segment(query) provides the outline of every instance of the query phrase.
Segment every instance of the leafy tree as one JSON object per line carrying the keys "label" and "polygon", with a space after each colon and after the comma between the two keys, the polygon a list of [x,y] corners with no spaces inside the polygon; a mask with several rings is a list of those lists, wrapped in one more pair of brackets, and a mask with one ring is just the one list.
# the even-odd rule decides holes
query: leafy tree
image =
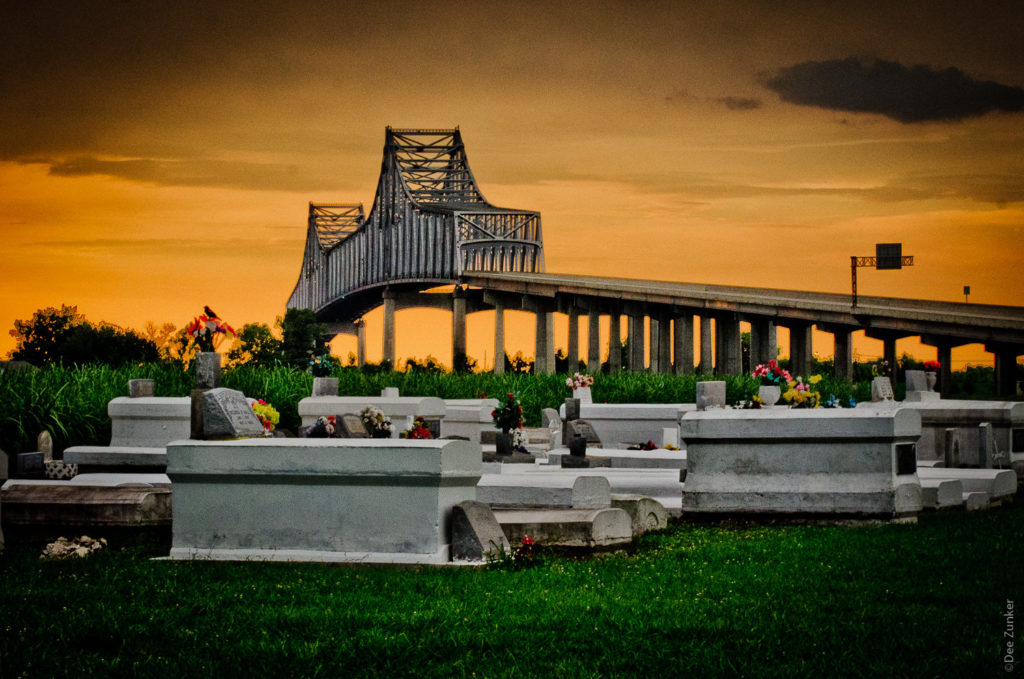
{"label": "leafy tree", "polygon": [[174,324],[169,322],[165,322],[160,326],[148,320],[141,335],[154,343],[157,347],[162,360],[174,360],[171,355],[174,340],[177,330]]}
{"label": "leafy tree", "polygon": [[59,358],[68,364],[100,363],[115,366],[128,362],[155,362],[159,357],[159,352],[155,343],[130,330],[107,324],[93,325],[87,322],[83,322],[72,329],[65,337],[58,349]]}
{"label": "leafy tree", "polygon": [[238,334],[232,349],[228,352],[227,357],[234,365],[249,365],[272,366],[281,356],[282,341],[274,337],[269,326],[263,323],[249,323],[244,325]]}
{"label": "leafy tree", "polygon": [[283,319],[279,319],[279,326],[282,332],[281,354],[285,363],[302,366],[306,365],[313,355],[329,354],[330,350],[327,344],[327,325],[316,320],[315,312],[308,309],[288,309]]}
{"label": "leafy tree", "polygon": [[55,306],[37,310],[29,320],[16,320],[10,333],[17,341],[17,348],[8,354],[11,359],[25,361],[37,365],[58,360],[60,346],[73,328],[85,321],[84,315],[78,313],[77,306],[62,305],[58,310]]}

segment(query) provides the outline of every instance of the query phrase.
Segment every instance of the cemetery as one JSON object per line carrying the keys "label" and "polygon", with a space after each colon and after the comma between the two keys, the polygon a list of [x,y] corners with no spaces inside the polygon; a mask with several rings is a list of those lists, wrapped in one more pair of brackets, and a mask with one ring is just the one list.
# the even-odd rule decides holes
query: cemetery
{"label": "cemetery", "polygon": [[[273,624],[282,586],[267,562],[289,562],[290,591],[306,598],[305,614],[353,619],[373,598],[401,623],[374,618],[379,641],[340,636],[326,628],[314,634],[347,658],[394,644],[408,629],[422,635],[420,587],[457,593],[431,615],[458,643],[479,644],[484,636],[466,617],[508,629],[500,637],[512,647],[531,643],[501,609],[529,608],[600,667],[620,667],[622,654],[658,653],[647,639],[621,633],[643,609],[646,629],[676,629],[684,620],[725,621],[754,635],[682,644],[688,655],[674,666],[683,671],[759,645],[758,635],[823,640],[815,621],[798,612],[816,608],[820,592],[837,586],[830,569],[843,568],[843,583],[887,624],[915,625],[927,637],[947,632],[950,625],[985,624],[979,613],[931,607],[926,624],[907,616],[923,577],[914,560],[926,560],[932,572],[982,572],[986,588],[1017,588],[1017,578],[999,550],[972,551],[976,539],[997,542],[1022,521],[1016,473],[1019,403],[941,399],[911,388],[900,402],[884,379],[872,386],[875,399],[850,408],[761,406],[727,400],[726,382],[697,381],[695,403],[582,403],[563,394],[514,437],[514,452],[501,452],[500,410],[525,420],[516,398],[444,398],[406,395],[392,386],[373,396],[341,396],[337,385],[318,379],[295,406],[296,431],[267,430],[256,399],[233,387],[194,388],[191,396],[155,396],[152,383],[134,381],[108,402],[109,445],[70,445],[57,457],[47,431],[38,438],[37,451],[17,455],[0,493],[0,521],[9,545],[0,565],[57,572],[63,559],[80,559],[85,569],[114,569],[103,590],[79,584],[80,600],[100,602],[120,591],[128,618],[143,614],[146,597],[167,597],[159,584],[170,572],[194,585],[172,596],[194,610],[210,606],[204,580],[216,577],[227,596],[264,599],[241,629]],[[193,671],[224,671],[250,643],[230,631],[226,655],[203,644]],[[858,645],[859,662],[881,662],[912,674],[923,666],[895,648]],[[809,660],[778,660],[778,674],[824,671],[828,661],[798,639],[790,645]],[[981,655],[972,643],[957,643],[933,656],[959,668],[974,667]],[[83,629],[100,625],[123,637],[119,622],[98,622],[85,602],[70,619]],[[169,653],[188,657],[194,641],[172,632]],[[600,641],[576,628],[594,609],[606,610],[593,628]],[[559,673],[558,655],[538,654],[538,673]],[[974,584],[943,582],[949,596],[970,597]],[[857,627],[830,621],[834,634],[857,635]],[[765,594],[766,582],[788,591],[784,601]],[[48,543],[34,564],[22,545],[39,545]],[[20,615],[50,626],[42,614],[20,608]],[[297,657],[295,667],[310,672],[311,657]],[[739,610],[752,611],[757,621],[739,623]],[[211,621],[189,625],[214,636]],[[385,594],[392,582],[403,582],[401,593]],[[900,589],[894,598],[881,590],[887,583]],[[541,587],[544,597],[530,600],[531,587]],[[160,624],[180,629],[163,611]],[[786,578],[797,569],[804,575],[798,584]],[[439,664],[423,674],[441,677]],[[898,551],[908,559],[884,560]]]}

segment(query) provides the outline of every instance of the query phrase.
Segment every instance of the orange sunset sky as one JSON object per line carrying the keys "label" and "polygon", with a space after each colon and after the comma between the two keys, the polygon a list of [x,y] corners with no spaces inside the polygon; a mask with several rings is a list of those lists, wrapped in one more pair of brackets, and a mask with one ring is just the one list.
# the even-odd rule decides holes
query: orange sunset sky
{"label": "orange sunset sky", "polygon": [[[850,255],[873,255],[875,242],[902,242],[916,265],[898,272],[861,270],[860,294],[963,301],[963,285],[971,285],[970,302],[1024,306],[1024,2],[999,2],[490,2],[142,2],[0,2],[0,356],[15,347],[7,331],[41,307],[73,303],[89,318],[141,329],[147,321],[183,325],[208,304],[235,327],[280,316],[299,273],[309,202],[373,202],[386,127],[461,128],[474,174],[489,202],[542,212],[547,271],[848,293]],[[398,357],[450,356],[450,317],[440,312],[405,311],[398,316]],[[488,367],[493,362],[492,315],[477,314],[469,320],[469,354]],[[532,354],[533,317],[516,312],[507,318],[508,350]],[[381,312],[368,314],[368,359],[380,360]],[[954,350],[954,364],[992,360],[976,346]],[[861,339],[854,346],[859,357],[878,356],[882,343]],[[906,339],[898,347],[931,359],[935,352]],[[819,335],[814,350],[830,355],[830,335]],[[565,318],[556,324],[556,344],[565,347]],[[334,347],[344,358],[355,342],[344,337]]]}

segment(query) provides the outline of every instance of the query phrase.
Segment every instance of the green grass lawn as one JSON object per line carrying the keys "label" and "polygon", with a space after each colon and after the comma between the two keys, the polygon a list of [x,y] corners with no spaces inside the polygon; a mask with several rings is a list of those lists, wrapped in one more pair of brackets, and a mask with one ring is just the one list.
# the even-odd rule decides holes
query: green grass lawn
{"label": "green grass lawn", "polygon": [[540,566],[520,571],[462,568],[362,568],[296,564],[175,562],[149,560],[166,552],[166,545],[138,542],[75,561],[39,561],[39,546],[10,545],[0,558],[0,675],[5,676],[268,676],[563,677],[802,676],[968,677],[1003,676],[1006,599],[1024,602],[1024,500],[986,512],[925,514],[916,525],[856,526],[751,526],[683,523],[641,539],[634,550],[582,559],[547,554]]}

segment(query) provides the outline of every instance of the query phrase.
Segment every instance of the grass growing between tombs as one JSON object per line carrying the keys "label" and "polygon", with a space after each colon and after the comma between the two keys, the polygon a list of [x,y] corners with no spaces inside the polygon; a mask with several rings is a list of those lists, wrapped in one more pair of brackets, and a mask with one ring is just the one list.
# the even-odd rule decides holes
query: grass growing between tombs
{"label": "grass growing between tombs", "polygon": [[1022,602],[1021,565],[1024,561],[1024,501],[988,512],[926,514],[917,525],[859,526],[764,526],[678,524],[642,539],[633,551],[582,559],[548,554],[540,566],[524,570],[354,568],[290,564],[179,563],[148,560],[167,549],[150,544],[116,549],[80,561],[40,562],[37,547],[11,546],[0,558],[0,659],[3,676],[379,676],[386,677],[641,676],[995,676],[1003,672],[1006,599]]}

